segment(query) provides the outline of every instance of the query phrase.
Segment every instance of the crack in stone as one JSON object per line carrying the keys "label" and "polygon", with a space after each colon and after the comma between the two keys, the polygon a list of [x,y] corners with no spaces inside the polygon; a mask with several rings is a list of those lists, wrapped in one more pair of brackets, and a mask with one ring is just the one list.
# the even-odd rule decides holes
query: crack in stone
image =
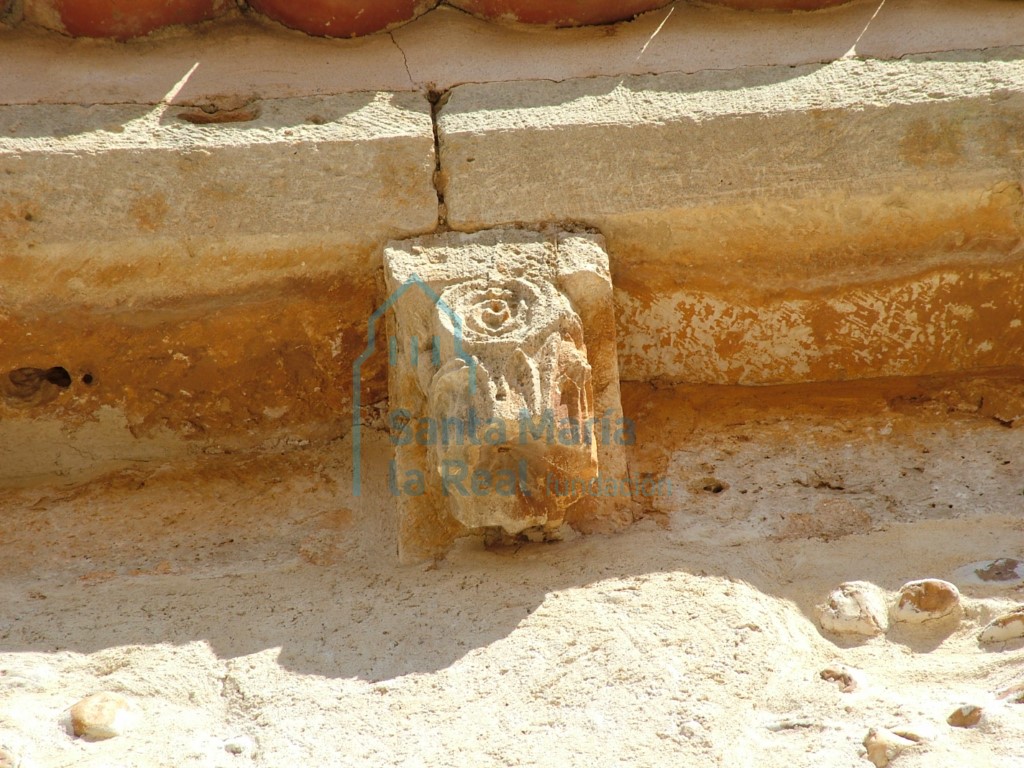
{"label": "crack in stone", "polygon": [[429,90],[426,97],[430,103],[431,124],[433,136],[435,167],[432,177],[432,183],[438,200],[438,213],[436,231],[441,232],[448,230],[447,215],[447,209],[444,190],[445,182],[445,174],[442,167],[439,128],[439,116],[450,95],[451,90],[441,91]]}
{"label": "crack in stone", "polygon": [[[435,162],[432,177],[432,183],[437,197],[438,211],[435,232],[447,231],[447,212],[443,189],[444,174],[441,165],[441,158],[438,119],[440,110],[446,102],[451,89],[438,91],[431,88],[426,91],[425,95],[430,105],[430,112],[434,157]],[[419,88],[420,84],[413,78],[406,53],[395,37],[394,33],[389,31],[388,36],[402,57],[404,69],[411,86]]]}
{"label": "crack in stone", "polygon": [[402,56],[404,68],[411,85],[416,86],[417,84],[411,74],[411,73],[407,56],[404,50],[395,37],[393,32],[388,32],[387,34],[394,45],[398,50],[401,56]]}

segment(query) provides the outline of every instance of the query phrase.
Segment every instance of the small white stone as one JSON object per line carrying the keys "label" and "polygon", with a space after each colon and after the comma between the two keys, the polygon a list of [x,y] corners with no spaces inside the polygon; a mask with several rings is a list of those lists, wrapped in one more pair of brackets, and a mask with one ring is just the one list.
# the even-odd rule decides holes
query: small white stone
{"label": "small white stone", "polygon": [[956,586],[949,582],[937,579],[924,579],[906,583],[900,590],[893,611],[893,621],[917,624],[936,621],[952,616],[958,611],[960,604],[960,593]]}
{"label": "small white stone", "polygon": [[102,740],[122,735],[136,726],[141,719],[141,714],[136,704],[125,696],[110,692],[101,692],[82,699],[70,709],[71,724],[74,735],[90,740]]}
{"label": "small white stone", "polygon": [[983,643],[990,643],[1005,642],[1017,639],[1024,638],[1024,605],[1020,605],[1008,612],[999,616],[988,624],[981,632],[978,640]]}
{"label": "small white stone", "polygon": [[223,744],[224,749],[229,753],[235,755],[250,757],[255,753],[256,747],[256,742],[251,736],[245,735],[240,735],[225,740]]}
{"label": "small white stone", "polygon": [[692,739],[702,735],[705,729],[699,721],[693,720],[684,722],[680,726],[680,734],[689,739]]}
{"label": "small white stone", "polygon": [[831,592],[826,604],[818,607],[818,619],[824,630],[840,634],[855,634],[865,636],[873,636],[883,633],[887,627],[887,622],[885,606],[880,590],[871,583],[855,581],[844,583]]}

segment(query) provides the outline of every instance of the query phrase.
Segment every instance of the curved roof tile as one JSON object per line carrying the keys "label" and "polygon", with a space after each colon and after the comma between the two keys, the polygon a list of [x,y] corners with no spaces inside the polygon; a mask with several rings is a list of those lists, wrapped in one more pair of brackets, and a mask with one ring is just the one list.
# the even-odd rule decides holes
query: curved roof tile
{"label": "curved roof tile", "polygon": [[[317,36],[352,37],[370,34],[399,26],[443,3],[486,19],[553,26],[576,26],[621,21],[671,4],[671,0],[309,0],[300,4],[290,0],[23,0],[21,13],[17,13],[18,3],[0,0],[0,20],[12,26],[22,20],[73,36],[124,39],[141,36],[163,27],[179,24],[187,25],[209,20],[240,6],[244,11],[262,14],[286,26]],[[812,10],[843,4],[851,0],[704,0],[713,4],[748,10]]]}

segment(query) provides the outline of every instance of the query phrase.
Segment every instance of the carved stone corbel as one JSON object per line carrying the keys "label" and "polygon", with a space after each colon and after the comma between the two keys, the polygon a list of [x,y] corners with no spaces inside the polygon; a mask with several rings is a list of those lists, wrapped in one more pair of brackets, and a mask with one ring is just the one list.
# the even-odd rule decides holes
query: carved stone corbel
{"label": "carved stone corbel", "polygon": [[389,487],[400,503],[400,557],[407,562],[443,554],[455,538],[480,531],[493,540],[520,537],[538,541],[556,537],[563,523],[585,532],[620,527],[634,518],[624,447],[633,437],[621,411],[612,293],[607,257],[600,236],[560,232],[549,234],[515,230],[494,230],[472,234],[449,233],[388,244],[384,256],[387,288],[393,300],[389,318],[390,354],[388,420],[397,454],[389,469]]}

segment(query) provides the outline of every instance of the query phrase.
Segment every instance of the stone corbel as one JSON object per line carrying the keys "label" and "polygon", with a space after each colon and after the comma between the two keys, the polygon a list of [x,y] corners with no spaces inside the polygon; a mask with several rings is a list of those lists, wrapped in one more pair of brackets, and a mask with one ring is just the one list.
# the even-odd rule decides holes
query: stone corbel
{"label": "stone corbel", "polygon": [[457,537],[481,532],[489,541],[558,539],[563,524],[584,532],[615,529],[631,522],[636,512],[624,449],[633,439],[632,427],[622,415],[611,279],[602,237],[590,234],[495,230],[469,234],[452,232],[388,244],[383,255],[389,302],[389,423],[396,456],[389,469],[388,487],[397,498],[400,515],[399,547],[402,561],[441,556]]}

